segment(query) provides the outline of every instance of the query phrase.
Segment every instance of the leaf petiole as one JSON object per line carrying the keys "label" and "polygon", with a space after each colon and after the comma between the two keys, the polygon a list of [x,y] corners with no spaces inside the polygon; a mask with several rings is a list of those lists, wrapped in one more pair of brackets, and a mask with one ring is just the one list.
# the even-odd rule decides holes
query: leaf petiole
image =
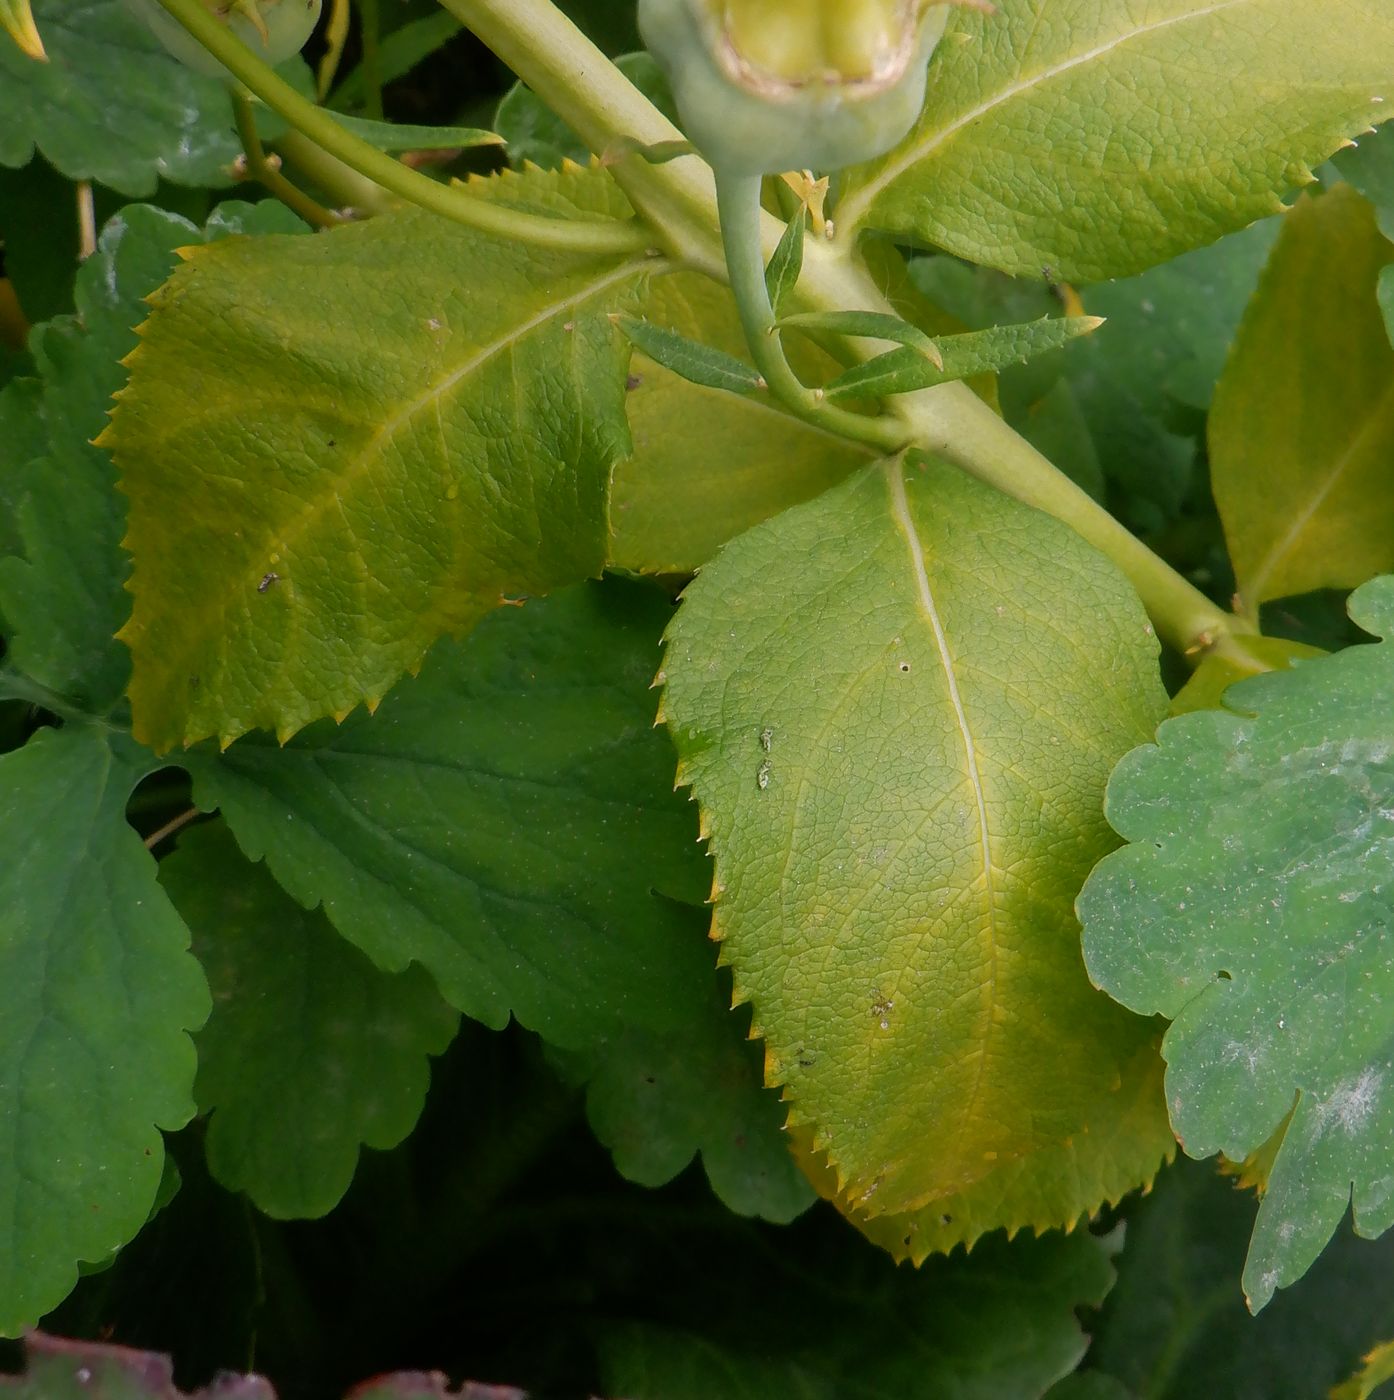
{"label": "leaf petiole", "polygon": [[261,184],[267,191],[314,227],[324,229],[346,221],[341,215],[324,207],[290,181],[280,170],[279,161],[266,153],[257,130],[252,102],[245,92],[234,89],[232,96],[235,124],[243,146],[246,176]]}

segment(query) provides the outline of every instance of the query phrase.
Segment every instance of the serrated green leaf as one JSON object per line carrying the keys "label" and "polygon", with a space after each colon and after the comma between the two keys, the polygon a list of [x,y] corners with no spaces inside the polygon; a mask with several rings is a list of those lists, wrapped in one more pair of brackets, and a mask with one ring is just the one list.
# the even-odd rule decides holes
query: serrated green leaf
{"label": "serrated green leaf", "polygon": [[[1103,1205],[1114,1205],[1140,1185],[1148,1185],[1160,1167],[1173,1156],[1175,1145],[1165,1127],[1159,1031],[1142,1041],[1130,1063],[1121,1066],[1118,1088],[1111,1084],[1079,1107],[1086,1131],[1031,1154],[997,1163],[964,1190],[942,1195],[923,1208],[902,1213],[870,1216],[852,1212],[851,1221],[865,1236],[898,1259],[918,1264],[961,1243],[972,1249],[983,1236],[1003,1227],[1011,1233],[1074,1227]],[[837,1200],[836,1179],[822,1156],[804,1154],[800,1159],[820,1193]],[[795,1131],[796,1146],[804,1146],[808,1136]]]}
{"label": "serrated green leaf", "polygon": [[212,1114],[205,1141],[211,1173],[227,1189],[246,1193],[262,1213],[281,1219],[319,1217],[335,1207],[352,1180],[361,1145],[385,1151],[410,1133],[421,1110],[429,1077],[427,1057],[442,1053],[454,1036],[457,1020],[420,967],[393,976],[379,972],[362,953],[342,939],[319,911],[307,911],[288,898],[263,867],[248,864],[221,823],[194,828],[160,864],[160,882],[193,934],[192,947],[210,982],[214,1011],[196,1038],[199,1066],[194,1093],[201,1113]]}
{"label": "serrated green leaf", "polygon": [[884,1259],[848,1251],[815,1260],[818,1273],[785,1267],[754,1286],[746,1317],[735,1312],[699,1332],[637,1324],[609,1328],[601,1335],[602,1371],[608,1391],[638,1400],[888,1400],[1000,1400],[1035,1397],[1076,1365],[1086,1346],[1073,1309],[1099,1305],[1112,1283],[1111,1244],[1083,1232],[1008,1242],[999,1236],[968,1255],[934,1261],[918,1272],[892,1268]]}
{"label": "serrated green leaf", "polygon": [[163,1152],[158,1128],[177,1128],[193,1114],[194,1051],[186,1032],[200,1024],[208,1012],[208,992],[198,965],[188,954],[188,932],[156,885],[154,864],[122,815],[130,792],[152,765],[151,757],[115,734],[77,725],[40,731],[24,748],[0,757],[0,952],[0,1084],[7,1086],[0,1114],[0,1335],[15,1336],[63,1299],[76,1281],[79,1261],[102,1261],[130,1239],[145,1222],[160,1183]]}
{"label": "serrated green leaf", "polygon": [[760,395],[765,389],[764,381],[754,368],[730,355],[664,327],[630,317],[620,317],[617,322],[620,330],[632,344],[665,369],[696,386],[746,396]]}
{"label": "serrated green leaf", "polygon": [[[285,747],[252,735],[220,757],[198,750],[187,758],[201,806],[218,806],[247,854],[266,861],[284,888],[307,907],[321,902],[337,929],[386,971],[421,963],[453,1006],[496,1028],[514,1016],[601,1079],[596,1117],[622,1168],[651,1181],[678,1172],[701,1147],[716,1188],[739,1207],[787,1219],[810,1199],[793,1184],[774,1097],[764,1093],[739,1020],[715,997],[715,953],[692,920],[710,885],[691,807],[672,792],[672,748],[652,726],[654,701],[649,691],[659,634],[672,609],[665,595],[632,584],[581,588],[489,618],[466,643],[439,646],[419,679],[402,685],[377,712],[311,728]],[[630,1072],[647,1058],[664,1064],[665,1111],[638,1124],[649,1137],[628,1147],[626,1093],[643,1095]]]}
{"label": "serrated green leaf", "polygon": [[888,340],[914,350],[935,369],[943,371],[943,358],[935,341],[913,324],[893,314],[855,311],[802,313],[784,318],[778,323],[780,327],[806,332]]}
{"label": "serrated green leaf", "polygon": [[1039,275],[1045,266],[1068,281],[1093,281],[1140,271],[1276,211],[1280,197],[1355,134],[1390,116],[1388,55],[1394,48],[1394,14],[1360,0],[1326,0],[1319,6],[1276,0],[1154,0],[1121,6],[1112,0],[1084,0],[1062,11],[1047,0],[1002,0],[989,15],[956,10],[933,62],[925,111],[907,138],[883,158],[847,173],[837,220],[841,231],[870,225],[1016,274]]}
{"label": "serrated green leaf", "polygon": [[1117,1261],[1118,1282],[1089,1328],[1094,1337],[1087,1364],[1119,1379],[1141,1400],[1193,1400],[1201,1395],[1234,1400],[1316,1400],[1351,1372],[1376,1339],[1394,1333],[1394,1297],[1388,1285],[1394,1261],[1394,1236],[1376,1243],[1360,1240],[1344,1226],[1305,1279],[1277,1296],[1260,1317],[1251,1317],[1234,1282],[1241,1266],[1257,1203],[1208,1164],[1182,1160],[1161,1175],[1151,1193],[1127,1207],[1125,1246]]}
{"label": "serrated green leaf", "polygon": [[943,362],[938,365],[920,348],[909,345],[890,351],[847,370],[825,388],[829,400],[888,396],[911,392],[948,382],[994,372],[1038,354],[1056,350],[1078,337],[1087,335],[1101,325],[1099,318],[1074,316],[1044,319],[1021,325],[1001,326],[940,339],[936,348]]}
{"label": "serrated green leaf", "polygon": [[[1050,459],[1088,489],[1099,490],[1095,461],[1108,482],[1112,507],[1137,531],[1155,532],[1182,515],[1192,489],[1198,436],[1204,427],[1196,413],[1207,409],[1243,313],[1282,220],[1275,217],[1134,277],[1083,289],[1083,309],[1106,319],[1097,331],[1056,352],[1000,372],[999,389],[1004,417]],[[1059,297],[1043,279],[1013,279],[945,256],[915,259],[910,271],[925,292],[974,330],[1058,312]]]}
{"label": "serrated green leaf", "polygon": [[[627,403],[634,453],[616,467],[611,490],[609,565],[625,571],[650,574],[689,573],[706,562],[722,543],[788,506],[809,500],[869,460],[865,448],[801,422],[775,404],[768,394],[749,398],[696,387],[639,353],[632,360]],[[735,357],[749,352],[729,292],[699,273],[681,272],[651,280],[638,309],[647,319]],[[812,345],[791,344],[791,363],[813,383],[835,371],[836,363]]]}
{"label": "serrated green leaf", "polygon": [[[1099,809],[1106,773],[1164,709],[1150,630],[1122,579],[1070,532],[946,466],[883,464],[732,542],[691,586],[669,634],[664,705],[681,757],[680,781],[694,786],[716,862],[715,934],[766,1046],[766,1072],[836,1170],[841,1207],[864,1217],[901,1214],[961,1192],[1005,1163],[1082,1139],[1092,1108],[1128,1101],[1125,1074],[1152,1034],[1148,1025],[1115,1015],[1082,975],[1070,905],[1081,878],[1110,840]],[[1168,1146],[1159,1107],[1135,1155],[1144,1180]],[[1099,1204],[1080,1198],[1058,1223]]]}
{"label": "serrated green leaf", "polygon": [[1329,587],[1351,587],[1394,565],[1394,357],[1374,291],[1381,268],[1394,261],[1394,248],[1379,234],[1371,206],[1349,186],[1338,185],[1320,198],[1302,198],[1287,217],[1216,393],[1209,431],[1214,496],[1225,528],[1241,597],[1250,610],[1267,600]]}
{"label": "serrated green leaf", "polygon": [[133,198],[152,194],[160,177],[184,184],[218,187],[232,183],[228,168],[239,151],[225,85],[183,68],[118,0],[35,0],[34,11],[51,61],[36,64],[9,43],[0,44],[0,165],[23,166],[37,149],[65,175],[74,180],[95,179]]}
{"label": "serrated green leaf", "polygon": [[106,455],[91,444],[103,427],[111,397],[127,379],[121,360],[136,343],[134,327],[145,312],[144,298],[170,273],[178,248],[238,232],[303,227],[279,206],[229,203],[213,214],[205,231],[172,214],[146,206],[128,206],[102,229],[96,253],[81,267],[75,289],[76,313],[39,326],[30,338],[41,378],[36,388],[6,392],[8,400],[37,393],[22,434],[0,445],[0,496],[11,508],[16,540],[0,561],[0,611],[7,625],[10,663],[43,685],[94,713],[108,710],[126,685],[130,663],[125,649],[113,636],[129,613],[129,598],[123,587],[129,564],[120,547],[126,517]]}
{"label": "serrated green leaf", "polygon": [[[402,211],[307,239],[249,239],[196,250],[157,296],[104,442],[113,451],[130,504],[133,612],[122,634],[132,650],[134,732],[158,750],[217,734],[225,743],[257,725],[287,736],[314,719],[375,701],[445,632],[463,632],[512,593],[535,593],[599,573],[605,560],[608,475],[629,446],[623,412],[622,342],[607,317],[630,298],[651,260],[544,250],[490,239],[419,211]],[[571,172],[572,184],[609,183],[601,173]]]}
{"label": "serrated green leaf", "polygon": [[1331,162],[1341,175],[1374,205],[1380,227],[1385,236],[1394,239],[1394,138],[1386,128],[1376,128],[1334,155]]}
{"label": "serrated green leaf", "polygon": [[[1394,740],[1386,704],[1394,679],[1390,644],[1354,648],[1243,682],[1225,696],[1231,712],[1200,712],[1167,721],[1156,740],[1125,758],[1109,783],[1108,818],[1130,845],[1102,861],[1078,900],[1091,978],[1127,1006],[1173,1019],[1163,1045],[1171,1119],[1188,1153],[1241,1159],[1265,1142],[1297,1102],[1263,1200],[1243,1282],[1255,1311],[1305,1271],[1353,1202],[1357,1231],[1375,1237],[1394,1222],[1387,1163],[1394,1136],[1394,1107],[1387,1082],[1394,1049],[1394,1023],[1384,1002],[1394,960],[1386,905],[1394,846]],[[1383,578],[1352,595],[1351,616],[1369,631],[1394,631],[1394,579]]]}

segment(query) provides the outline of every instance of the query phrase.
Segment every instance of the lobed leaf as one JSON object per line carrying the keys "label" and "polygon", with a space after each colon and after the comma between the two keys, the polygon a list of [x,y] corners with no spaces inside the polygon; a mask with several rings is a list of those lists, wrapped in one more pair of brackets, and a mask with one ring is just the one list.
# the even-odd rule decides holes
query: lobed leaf
{"label": "lobed leaf", "polygon": [[208,1015],[208,992],[197,963],[188,954],[188,932],[156,884],[154,863],[124,819],[125,804],[137,782],[155,766],[149,755],[111,731],[75,725],[39,731],[22,749],[0,756],[0,934],[0,1228],[0,1335],[15,1336],[60,1302],[76,1282],[80,1261],[103,1262],[137,1233],[151,1210],[161,1178],[163,1150],[158,1128],[178,1128],[192,1116],[195,1058],[187,1033]]}
{"label": "lobed leaf", "polygon": [[1214,494],[1225,528],[1242,601],[1251,611],[1267,600],[1324,588],[1350,588],[1394,566],[1394,357],[1375,291],[1381,270],[1394,261],[1394,248],[1379,232],[1372,207],[1348,185],[1338,185],[1322,197],[1301,199],[1286,219],[1217,390],[1208,429]]}
{"label": "lobed leaf", "polygon": [[[1190,713],[1162,724],[1156,742],[1127,756],[1108,783],[1108,818],[1130,845],[1102,861],[1078,898],[1090,976],[1111,995],[1142,1014],[1160,1013],[1174,1021],[1163,1043],[1171,1121],[1190,1155],[1244,1158],[1264,1143],[1295,1107],[1269,1178],[1244,1273],[1244,1288],[1255,1311],[1304,1273],[1353,1202],[1357,1231],[1375,1237],[1394,1223],[1394,1193],[1386,1166],[1394,1143],[1394,1105],[1388,1082],[1394,1055],[1394,1020],[1385,1002],[1394,964],[1387,907],[1394,857],[1394,740],[1387,707],[1394,671],[1388,642],[1354,649],[1244,681],[1225,694],[1231,711]],[[1382,578],[1353,594],[1350,615],[1369,631],[1386,634],[1394,627],[1394,579]]]}
{"label": "lobed leaf", "polygon": [[1002,0],[990,15],[957,10],[934,58],[924,112],[908,136],[884,157],[846,173],[837,224],[845,233],[870,226],[1017,274],[1039,275],[1044,267],[1069,281],[1093,281],[1137,272],[1277,211],[1280,197],[1353,136],[1390,116],[1387,55],[1394,46],[1394,14],[1360,0],[1327,0],[1319,7],[1292,0],[1146,0],[1121,6],[1112,0]]}
{"label": "lobed leaf", "polygon": [[[134,732],[158,750],[215,734],[225,743],[260,725],[287,737],[312,719],[376,702],[440,634],[465,631],[510,594],[535,593],[599,573],[605,559],[609,472],[629,446],[624,418],[622,350],[607,315],[633,295],[648,259],[560,252],[492,240],[424,213],[403,211],[310,239],[264,238],[194,250],[155,300],[104,444],[112,449],[129,503],[133,612],[122,635],[132,650]],[[609,182],[577,170],[571,185]]]}
{"label": "lobed leaf", "polygon": [[[1149,1077],[1151,1028],[1112,1011],[1084,979],[1070,906],[1081,879],[1109,842],[1099,803],[1108,770],[1163,710],[1152,635],[1125,583],[1072,533],[945,466],[884,464],[732,542],[692,585],[670,630],[664,669],[666,716],[680,753],[680,781],[693,785],[716,862],[714,933],[766,1047],[766,1081],[783,1086],[791,1117],[832,1165],[840,1207],[861,1219],[902,1215],[964,1192],[1011,1162],[1068,1149],[1077,1190],[1054,1223],[1069,1223],[1091,1208],[1093,1137]],[[1170,1146],[1158,1100],[1119,1156],[1130,1186],[1147,1179]],[[1041,1223],[1039,1193],[1026,1192],[1028,1216],[981,1225]]]}
{"label": "lobed leaf", "polygon": [[127,652],[113,636],[130,611],[123,585],[129,567],[120,547],[125,515],[106,456],[90,442],[102,429],[111,397],[127,378],[120,359],[132,348],[144,297],[169,274],[177,248],[237,232],[302,226],[275,205],[255,206],[231,203],[214,212],[204,232],[181,218],[147,206],[128,206],[102,229],[96,253],[80,268],[75,290],[75,315],[59,317],[37,328],[31,337],[39,378],[36,384],[8,389],[0,413],[0,496],[7,504],[15,536],[0,548],[0,601],[12,664],[43,685],[94,713],[107,711],[122,693],[130,670]]}
{"label": "lobed leaf", "polygon": [[292,902],[262,866],[249,865],[221,823],[189,830],[160,865],[160,882],[193,934],[192,948],[210,982],[214,1011],[196,1038],[199,1065],[194,1090],[200,1113],[211,1115],[204,1144],[212,1174],[228,1190],[245,1193],[263,1213],[280,1219],[321,1217],[338,1203],[352,1180],[361,1145],[383,1150],[396,1146],[411,1131],[422,1108],[429,1077],[427,1056],[442,1054],[455,1034],[457,1018],[419,967],[394,977],[380,972],[318,914]]}
{"label": "lobed leaf", "polygon": [[36,63],[8,42],[0,44],[0,165],[24,166],[37,150],[70,180],[95,179],[131,197],[150,196],[161,177],[182,184],[220,187],[231,183],[229,167],[241,148],[234,133],[226,89],[221,82],[191,72],[169,55],[145,26],[117,0],[34,0],[34,15],[51,61]]}
{"label": "lobed leaf", "polygon": [[[712,952],[693,916],[710,884],[690,808],[671,792],[672,748],[653,728],[649,684],[669,604],[662,594],[634,585],[582,588],[490,618],[468,642],[438,647],[421,676],[387,697],[377,714],[314,726],[284,747],[253,735],[221,756],[198,750],[187,759],[199,805],[219,808],[247,855],[266,862],[282,886],[305,907],[321,903],[335,927],[386,972],[421,964],[453,1007],[497,1029],[513,1017],[563,1051],[593,1085],[592,1118],[623,1169],[655,1184],[682,1169],[700,1148],[717,1189],[741,1208],[788,1219],[809,1202],[779,1134],[778,1105],[763,1090],[739,1021],[717,997]],[[660,1098],[647,1119],[637,1107]]]}
{"label": "lobed leaf", "polygon": [[1188,1400],[1204,1394],[1232,1400],[1315,1400],[1350,1373],[1375,1341],[1394,1331],[1394,1299],[1387,1284],[1394,1257],[1394,1236],[1372,1245],[1343,1227],[1305,1279],[1279,1295],[1259,1317],[1250,1316],[1233,1281],[1240,1270],[1257,1203],[1208,1164],[1182,1159],[1161,1174],[1150,1193],[1127,1208],[1126,1247],[1117,1259],[1118,1281],[1090,1326],[1093,1342],[1087,1364],[1125,1384],[1127,1394],[1154,1400]]}

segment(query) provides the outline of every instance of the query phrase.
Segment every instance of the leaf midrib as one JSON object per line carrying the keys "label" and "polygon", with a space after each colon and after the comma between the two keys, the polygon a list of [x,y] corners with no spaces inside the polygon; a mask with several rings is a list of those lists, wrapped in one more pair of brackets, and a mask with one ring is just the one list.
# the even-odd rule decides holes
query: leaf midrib
{"label": "leaf midrib", "polygon": [[989,960],[984,1030],[977,1047],[977,1064],[974,1081],[964,1101],[962,1116],[964,1123],[972,1120],[979,1097],[995,1024],[999,977],[997,910],[996,889],[986,794],[975,742],[959,686],[954,660],[929,580],[924,553],[910,510],[905,486],[903,461],[895,459],[885,466],[894,523],[904,539],[909,553],[920,608],[931,628],[963,746],[965,758],[965,775],[972,789],[977,810]]}
{"label": "leaf midrib", "polygon": [[1379,429],[1389,426],[1391,410],[1394,406],[1394,376],[1390,381],[1360,428],[1350,439],[1345,449],[1319,481],[1306,504],[1294,514],[1287,529],[1261,558],[1242,595],[1247,606],[1255,609],[1265,598],[1264,589],[1281,562],[1290,554],[1300,537],[1355,461],[1364,456],[1364,450]]}
{"label": "leaf midrib", "polygon": [[[1250,0],[1219,0],[1208,7],[1139,27],[1081,54],[1042,70],[1005,88],[918,143],[906,149],[898,159],[888,162],[875,177],[853,191],[841,205],[838,221],[839,229],[852,234],[861,227],[868,211],[885,188],[910,168],[926,158],[964,128],[998,107],[1063,74],[1103,56],[1127,42],[1188,21],[1202,19]],[[1048,1],[1043,0],[1042,13]]]}
{"label": "leaf midrib", "polygon": [[[380,448],[427,406],[436,404],[462,381],[557,316],[575,309],[605,290],[643,271],[652,270],[653,260],[645,256],[627,262],[588,283],[583,289],[568,297],[546,303],[542,309],[483,347],[399,408],[374,433],[334,477],[333,488],[320,491],[288,529],[274,531],[274,537],[263,539],[258,547],[267,557],[273,551],[284,559],[292,553],[295,544],[330,508],[342,508],[343,491],[364,475],[382,458]],[[234,604],[245,596],[251,584],[239,580],[214,603],[214,618],[221,624]],[[166,668],[177,669],[195,648],[203,645],[206,632],[189,632],[190,640],[177,655],[167,659]],[[222,627],[213,628],[221,636]],[[248,552],[255,558],[255,547]]]}

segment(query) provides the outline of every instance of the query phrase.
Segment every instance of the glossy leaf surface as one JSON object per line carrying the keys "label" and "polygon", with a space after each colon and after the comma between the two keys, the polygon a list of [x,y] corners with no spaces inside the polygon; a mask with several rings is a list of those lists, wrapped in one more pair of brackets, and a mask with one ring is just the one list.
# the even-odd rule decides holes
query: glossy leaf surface
{"label": "glossy leaf surface", "polygon": [[[666,1180],[709,1141],[708,1167],[723,1193],[722,1160],[745,1207],[788,1217],[809,1200],[784,1149],[774,1097],[765,1095],[739,1022],[715,996],[715,954],[693,914],[711,884],[691,807],[672,792],[672,748],[652,726],[655,703],[649,688],[670,606],[662,594],[634,585],[584,588],[493,617],[465,644],[441,644],[418,679],[404,683],[377,711],[309,729],[286,747],[252,736],[222,755],[190,754],[197,801],[220,809],[247,854],[266,861],[281,884],[305,906],[321,902],[334,925],[384,970],[420,963],[454,1007],[496,1028],[515,1016],[598,1078],[596,1121],[616,1123],[606,1140],[634,1156],[642,1179]],[[647,1120],[627,1103],[660,1085],[670,1101]],[[624,1148],[637,1116],[638,1140]]]}
{"label": "glossy leaf surface", "polygon": [[113,450],[130,503],[133,615],[123,634],[133,653],[132,701],[136,734],[160,750],[215,734],[225,742],[258,725],[289,735],[313,719],[377,701],[442,633],[465,631],[510,594],[539,592],[598,573],[604,561],[609,471],[627,449],[620,342],[607,314],[623,305],[647,259],[554,252],[492,240],[421,212],[400,212],[309,239],[261,239],[195,251],[157,297],[105,443]]}
{"label": "glossy leaf surface", "polygon": [[208,1015],[208,991],[198,965],[188,954],[189,933],[155,882],[155,865],[123,817],[127,798],[152,761],[128,741],[98,728],[43,729],[24,747],[0,758],[0,913],[0,1083],[7,1087],[0,1105],[0,1335],[14,1336],[63,1299],[76,1281],[79,1261],[102,1262],[133,1237],[148,1217],[161,1177],[163,1149],[158,1128],[178,1128],[193,1115],[194,1050],[187,1033]]}
{"label": "glossy leaf surface", "polygon": [[[1129,754],[1108,784],[1108,818],[1131,845],[1103,860],[1079,898],[1090,977],[1127,1006],[1173,1019],[1163,1046],[1171,1120],[1188,1153],[1242,1159],[1265,1142],[1297,1103],[1269,1179],[1244,1275],[1245,1291],[1256,1309],[1305,1272],[1353,1202],[1357,1231],[1374,1237],[1394,1223],[1394,1197],[1387,1165],[1394,1146],[1394,1102],[1390,1096],[1394,1017],[1387,1000],[1394,959],[1387,895],[1394,881],[1394,738],[1387,705],[1394,679],[1390,643],[1359,647],[1243,682],[1226,693],[1228,711],[1187,714],[1162,725],[1156,741]],[[1394,631],[1394,580],[1384,577],[1352,595],[1351,616],[1369,632]]]}
{"label": "glossy leaf surface", "polygon": [[1214,493],[1225,527],[1242,599],[1251,610],[1267,600],[1325,588],[1352,587],[1394,566],[1394,357],[1375,292],[1382,268],[1394,261],[1394,248],[1379,232],[1371,205],[1345,184],[1316,199],[1302,199],[1288,215],[1219,385],[1209,428]]}
{"label": "glossy leaf surface", "polygon": [[263,866],[250,865],[221,823],[197,827],[181,836],[178,849],[160,863],[160,883],[191,930],[193,951],[209,979],[213,1013],[196,1038],[199,1066],[194,1092],[201,1113],[211,1115],[204,1144],[212,1174],[229,1190],[245,1192],[262,1212],[277,1218],[317,1217],[334,1208],[351,1181],[361,1145],[383,1150],[397,1145],[416,1124],[429,1079],[428,1056],[442,1053],[455,1033],[457,1019],[420,967],[395,975],[382,973],[357,949],[342,939],[319,911],[306,911],[283,892]]}
{"label": "glossy leaf surface", "polygon": [[1387,55],[1394,46],[1394,14],[1360,0],[1328,0],[1319,7],[1292,0],[1074,0],[1002,0],[991,14],[957,11],[933,61],[924,115],[898,148],[849,174],[838,223],[846,231],[869,225],[1017,274],[1040,276],[1044,267],[1069,281],[1094,281],[1139,271],[1278,210],[1280,197],[1347,140],[1390,115]]}
{"label": "glossy leaf surface", "polygon": [[[841,1207],[862,1217],[897,1216],[963,1192],[1010,1162],[1067,1147],[1089,1156],[1087,1131],[1118,1112],[1149,1074],[1150,1027],[1111,1010],[1083,977],[1071,904],[1080,880],[1111,840],[1098,808],[1106,776],[1120,755],[1150,731],[1165,702],[1155,675],[1156,644],[1127,585],[1072,533],[947,467],[877,467],[733,542],[689,589],[668,638],[664,708],[681,757],[680,780],[694,787],[716,864],[714,933],[766,1046],[766,1074],[834,1170]],[[1122,1147],[1132,1185],[1149,1177],[1169,1144],[1156,1101],[1141,1131]],[[1064,1224],[1099,1202],[1078,1198],[1059,1218]]]}
{"label": "glossy leaf surface", "polygon": [[233,130],[227,91],[222,83],[193,73],[169,56],[150,31],[117,0],[35,0],[33,13],[51,61],[33,62],[8,41],[0,45],[0,165],[26,165],[36,148],[65,175],[74,180],[95,179],[132,197],[151,195],[160,177],[184,184],[219,186],[230,184],[229,166],[240,148]]}

